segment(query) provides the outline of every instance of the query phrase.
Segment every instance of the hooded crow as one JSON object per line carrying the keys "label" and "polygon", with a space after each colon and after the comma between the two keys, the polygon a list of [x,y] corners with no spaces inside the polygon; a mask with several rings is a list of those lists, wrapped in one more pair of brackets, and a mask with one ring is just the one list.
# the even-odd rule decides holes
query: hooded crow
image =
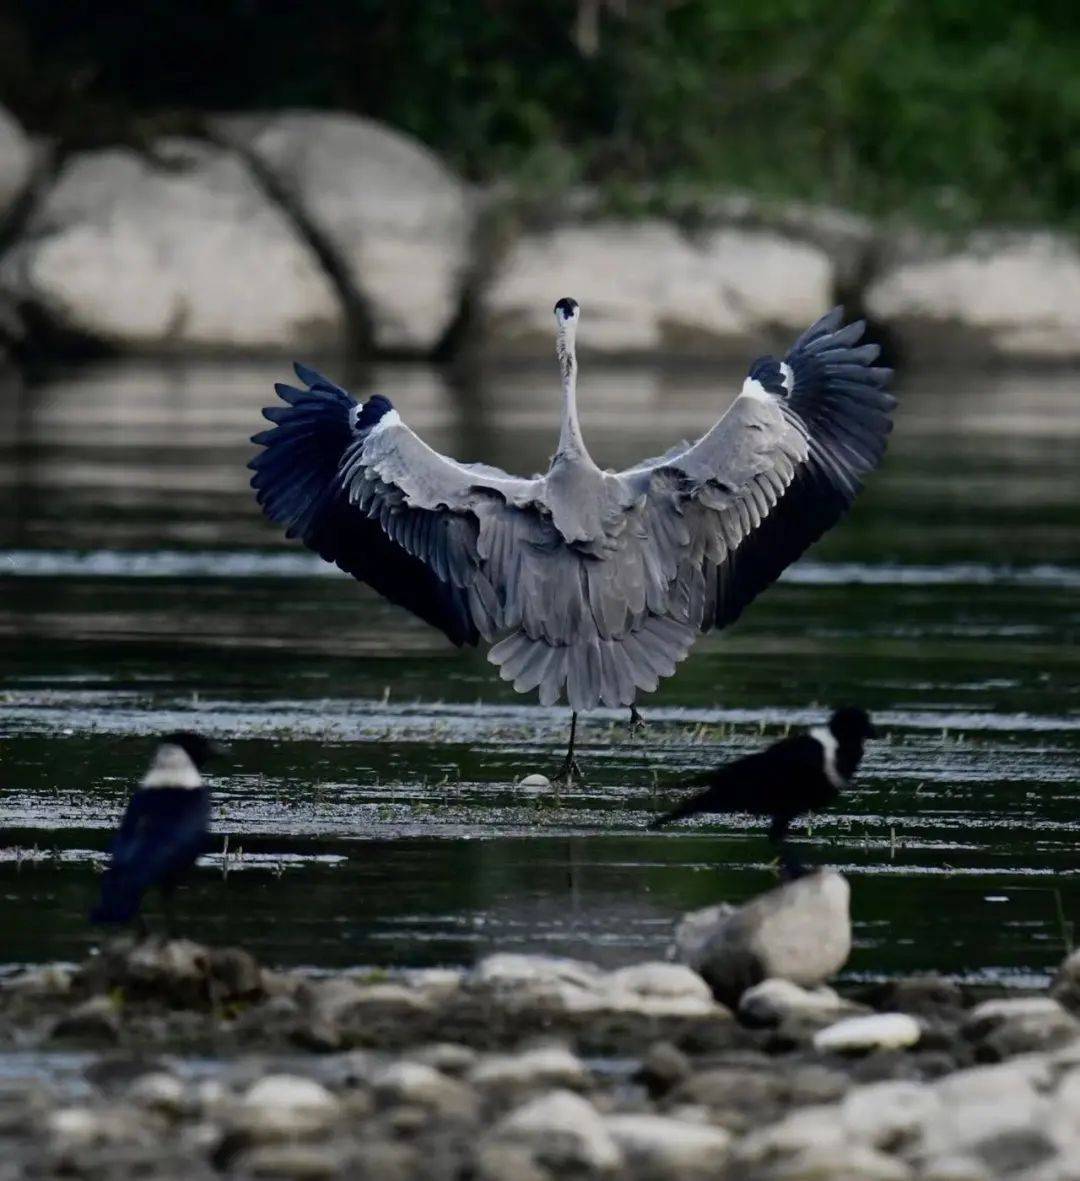
{"label": "hooded crow", "polygon": [[175,732],[162,737],[145,776],[131,797],[111,849],[111,862],[102,880],[100,898],[90,915],[92,923],[123,924],[138,918],[145,892],[155,886],[160,889],[168,911],[171,894],[181,877],[209,847],[210,793],[199,772],[207,760],[216,753],[214,746],[202,736],[188,732]]}
{"label": "hooded crow", "polygon": [[826,726],[815,727],[807,733],[788,737],[760,752],[746,756],[689,781],[707,787],[651,822],[649,828],[656,829],[678,819],[706,812],[746,812],[772,818],[768,836],[775,843],[782,843],[795,816],[830,805],[854,777],[863,755],[864,740],[878,736],[869,716],[862,708],[849,707],[835,710]]}

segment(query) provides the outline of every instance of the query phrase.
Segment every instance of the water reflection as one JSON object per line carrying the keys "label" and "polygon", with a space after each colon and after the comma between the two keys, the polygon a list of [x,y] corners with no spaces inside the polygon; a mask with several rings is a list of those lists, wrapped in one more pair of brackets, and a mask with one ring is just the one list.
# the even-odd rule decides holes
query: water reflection
{"label": "water reflection", "polygon": [[[966,979],[998,975],[1027,984],[1060,958],[1076,908],[1073,788],[1080,729],[1076,591],[1080,578],[1076,450],[1080,413],[1072,376],[1019,373],[908,380],[888,463],[851,516],[725,635],[711,636],[646,705],[646,739],[628,742],[618,713],[597,710],[583,729],[589,783],[555,804],[513,788],[522,773],[552,766],[566,716],[514,696],[478,654],[457,654],[437,635],[283,541],[253,508],[245,467],[272,381],[288,376],[280,363],[117,363],[0,389],[0,481],[14,510],[0,516],[0,783],[6,836],[0,862],[4,959],[74,958],[95,938],[82,921],[107,836],[154,733],[191,725],[230,739],[231,753],[217,780],[217,829],[231,850],[208,858],[184,901],[197,937],[246,940],[270,959],[314,964],[459,962],[500,945],[624,961],[664,951],[672,917],[686,907],[748,896],[771,880],[760,823],[735,815],[665,836],[640,831],[667,776],[747,751],[841,701],[860,701],[880,715],[890,737],[871,751],[863,778],[834,814],[814,819],[809,854],[843,866],[855,879],[856,975],[940,967]],[[512,368],[473,376],[418,366],[378,366],[342,376],[359,391],[383,391],[436,447],[524,472],[543,467],[557,431],[558,388],[551,368]],[[598,460],[619,466],[701,431],[739,385],[738,371],[588,366],[582,376],[583,425]]]}

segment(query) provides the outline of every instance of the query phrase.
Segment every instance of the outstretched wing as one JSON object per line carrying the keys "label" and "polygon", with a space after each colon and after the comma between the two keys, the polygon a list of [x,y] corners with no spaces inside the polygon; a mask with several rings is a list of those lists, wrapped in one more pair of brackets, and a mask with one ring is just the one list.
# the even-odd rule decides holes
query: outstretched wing
{"label": "outstretched wing", "polygon": [[[862,478],[880,463],[890,431],[895,398],[884,389],[893,371],[872,365],[880,353],[877,344],[858,344],[866,328],[862,320],[842,327],[843,308],[835,308],[804,332],[781,362],[769,356],[755,361],[737,399],[708,433],[689,446],[620,474],[645,500],[644,512],[653,537],[671,539],[657,558],[675,572],[672,582],[672,615],[705,630],[735,621],[747,605],[847,511],[861,487]],[[681,530],[661,529],[673,519],[680,519]]]}
{"label": "outstretched wing", "polygon": [[252,439],[265,449],[251,461],[253,487],[266,515],[321,556],[444,632],[457,645],[474,644],[491,630],[491,598],[485,579],[478,588],[477,507],[490,500],[527,505],[536,482],[513,477],[485,465],[461,464],[434,451],[405,425],[389,401],[378,395],[359,405],[349,394],[305,366],[294,367],[306,390],[280,384],[275,387],[285,405],[266,408],[263,413],[275,426]]}

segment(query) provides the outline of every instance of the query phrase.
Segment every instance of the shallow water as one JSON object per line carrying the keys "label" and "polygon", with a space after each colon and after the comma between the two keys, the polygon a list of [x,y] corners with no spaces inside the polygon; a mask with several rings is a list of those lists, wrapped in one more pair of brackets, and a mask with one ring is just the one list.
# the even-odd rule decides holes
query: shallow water
{"label": "shallow water", "polygon": [[[935,968],[964,979],[1036,985],[1063,954],[1080,901],[1075,855],[1076,767],[1080,745],[1078,380],[1075,374],[909,376],[891,454],[852,515],[725,634],[703,638],[678,675],[642,704],[650,728],[630,741],[618,714],[599,710],[583,723],[587,784],[555,801],[514,787],[523,774],[558,764],[568,716],[515,696],[478,654],[454,652],[437,635],[283,540],[255,511],[244,468],[278,364],[106,364],[0,390],[0,480],[9,509],[0,518],[0,899],[0,964],[80,957],[99,937],[83,921],[112,828],[156,734],[183,725],[227,739],[228,753],[214,778],[220,850],[195,874],[178,907],[193,938],[243,942],[268,961],[314,965],[463,963],[496,947],[576,955],[616,963],[664,953],[673,917],[689,907],[752,895],[772,881],[761,822],[734,815],[656,835],[642,830],[671,776],[751,749],[845,700],[866,704],[888,731],[839,807],[813,820],[803,852],[851,875],[857,943],[847,974],[863,978]],[[558,389],[546,368],[453,377],[425,367],[391,366],[344,374],[358,391],[382,390],[435,446],[523,471],[541,467],[552,442]],[[586,433],[600,462],[618,465],[701,431],[738,386],[738,372],[588,367],[582,378]]]}

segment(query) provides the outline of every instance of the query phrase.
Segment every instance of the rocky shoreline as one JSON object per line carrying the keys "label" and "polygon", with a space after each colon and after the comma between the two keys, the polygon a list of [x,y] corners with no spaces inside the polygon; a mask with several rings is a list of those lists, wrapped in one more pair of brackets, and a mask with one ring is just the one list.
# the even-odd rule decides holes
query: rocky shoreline
{"label": "rocky shoreline", "polygon": [[[777,923],[777,915],[809,917],[827,894],[840,925],[838,875],[818,874],[809,886],[782,887],[737,910],[698,912],[681,923],[672,954],[697,959],[702,975],[684,963],[655,961],[606,972],[585,962],[499,952],[466,969],[322,973],[266,968],[240,948],[205,948],[183,940],[116,940],[76,969],[47,965],[8,976],[0,987],[0,1132],[6,1147],[2,1178],[161,1176],[475,1178],[493,1181],[628,1177],[648,1181],[704,1178],[971,1181],[999,1177],[1060,1181],[1077,1177],[1080,1132],[1080,954],[1066,960],[1049,995],[991,997],[937,977],[918,977],[836,991],[823,984],[761,975],[767,969],[811,979],[828,961],[809,949],[813,929]],[[732,962],[756,966],[736,988]],[[717,1000],[705,977],[727,993],[729,1005]]]}
{"label": "rocky shoreline", "polygon": [[121,145],[71,154],[32,140],[0,109],[0,345],[16,357],[114,353],[234,355],[346,352],[364,356],[443,357],[468,350],[492,357],[549,357],[552,300],[571,291],[588,311],[581,351],[596,356],[732,357],[782,345],[837,300],[872,318],[903,360],[959,363],[995,359],[1070,363],[1080,358],[1080,255],[1069,235],[986,229],[963,240],[870,221],[847,212],[729,197],[689,203],[684,216],[615,217],[594,193],[528,194],[502,186],[482,191],[465,183],[421,144],[367,119],[338,113],[295,111],[218,117],[205,122],[201,137],[160,137],[137,150]]}

